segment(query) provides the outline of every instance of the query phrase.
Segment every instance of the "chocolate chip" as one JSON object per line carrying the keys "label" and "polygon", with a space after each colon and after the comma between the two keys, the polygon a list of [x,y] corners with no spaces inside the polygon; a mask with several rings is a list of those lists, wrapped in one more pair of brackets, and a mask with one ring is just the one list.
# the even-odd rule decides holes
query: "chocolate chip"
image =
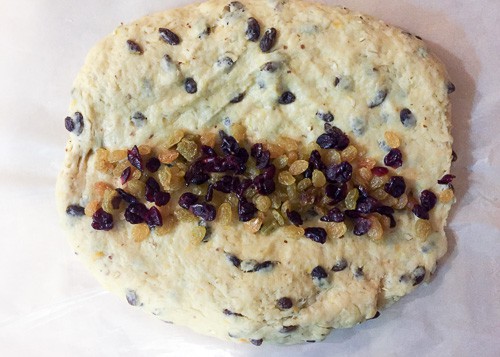
{"label": "chocolate chip", "polygon": [[330,112],[325,113],[323,112],[319,112],[319,110],[316,114],[316,117],[321,120],[325,122],[332,122],[334,119],[334,115]]}
{"label": "chocolate chip", "polygon": [[258,22],[255,18],[251,17],[247,20],[247,27],[245,35],[248,40],[254,42],[258,41],[258,40],[260,36],[260,26]]}
{"label": "chocolate chip", "polygon": [[133,306],[138,306],[139,304],[138,296],[134,290],[127,290],[126,295],[126,299],[129,304]]}
{"label": "chocolate chip", "polygon": [[281,310],[285,310],[289,309],[293,307],[293,303],[291,299],[287,297],[281,297],[277,302],[276,306]]}
{"label": "chocolate chip", "polygon": [[323,279],[327,278],[328,274],[323,267],[319,266],[317,266],[312,270],[311,275],[313,279]]}
{"label": "chocolate chip", "polygon": [[180,39],[177,34],[176,34],[172,31],[166,28],[159,28],[160,38],[167,43],[171,45],[177,45],[180,43]]}
{"label": "chocolate chip", "polygon": [[263,342],[263,339],[250,339],[251,344],[255,345],[256,346],[261,346]]}
{"label": "chocolate chip", "polygon": [[304,236],[318,243],[323,244],[326,242],[327,234],[325,229],[320,227],[306,227],[305,230]]}
{"label": "chocolate chip", "polygon": [[143,54],[143,50],[141,46],[132,40],[127,40],[127,42],[128,48],[131,53],[133,53],[141,55]]}
{"label": "chocolate chip", "polygon": [[66,211],[67,214],[74,217],[81,216],[85,215],[85,211],[84,207],[77,205],[73,204],[67,206]]}
{"label": "chocolate chip", "polygon": [[334,266],[333,266],[331,270],[335,272],[339,272],[344,270],[347,268],[348,264],[346,260],[344,259],[340,259],[342,260],[337,261]]}
{"label": "chocolate chip", "polygon": [[289,91],[286,91],[279,97],[278,102],[279,104],[286,105],[293,103],[296,99],[296,97],[293,93]]}
{"label": "chocolate chip", "polygon": [[289,326],[284,326],[278,331],[281,333],[287,333],[292,332],[298,329],[299,326],[297,325],[291,325]]}
{"label": "chocolate chip", "polygon": [[96,230],[101,230],[108,231],[112,229],[113,227],[113,216],[110,214],[106,212],[101,208],[100,208],[93,214],[92,218],[92,222],[91,226]]}
{"label": "chocolate chip", "polygon": [[381,89],[383,90],[378,90],[376,94],[369,104],[369,108],[374,108],[382,104],[385,100],[388,93],[387,89]]}
{"label": "chocolate chip", "polygon": [[190,77],[185,80],[184,86],[187,93],[192,94],[196,93],[198,89],[197,86],[197,82],[192,78]]}
{"label": "chocolate chip", "polygon": [[414,127],[415,127],[416,123],[416,119],[410,109],[406,108],[405,108],[400,111],[400,119],[403,125],[404,126],[409,128]]}
{"label": "chocolate chip", "polygon": [[230,102],[232,104],[240,103],[244,98],[245,97],[245,93],[243,93],[245,92],[241,93],[231,99]]}
{"label": "chocolate chip", "polygon": [[277,34],[277,32],[275,28],[271,28],[267,30],[266,30],[260,42],[260,47],[261,51],[265,53],[270,51],[273,47],[275,45]]}

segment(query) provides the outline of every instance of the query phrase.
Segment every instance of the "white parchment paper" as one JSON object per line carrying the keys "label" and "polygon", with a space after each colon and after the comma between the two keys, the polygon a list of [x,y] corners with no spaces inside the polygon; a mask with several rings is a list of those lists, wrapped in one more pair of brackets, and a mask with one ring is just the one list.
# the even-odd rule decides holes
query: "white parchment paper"
{"label": "white parchment paper", "polygon": [[359,0],[329,1],[375,16],[423,37],[447,66],[457,90],[452,96],[455,149],[459,157],[452,171],[459,177],[454,182],[458,199],[449,220],[449,253],[440,263],[437,274],[432,282],[383,312],[379,318],[352,329],[335,331],[325,342],[290,347],[231,344],[195,334],[184,328],[165,324],[125,304],[101,289],[70,249],[58,224],[54,200],[55,179],[62,161],[67,134],[62,126],[67,110],[72,82],[88,51],[95,42],[110,32],[121,22],[127,22],[148,13],[186,4],[192,1],[140,0],[118,1],[78,0],[2,0],[0,4],[0,197],[0,356],[303,356],[500,356],[500,350],[500,57],[500,1],[496,0]]}

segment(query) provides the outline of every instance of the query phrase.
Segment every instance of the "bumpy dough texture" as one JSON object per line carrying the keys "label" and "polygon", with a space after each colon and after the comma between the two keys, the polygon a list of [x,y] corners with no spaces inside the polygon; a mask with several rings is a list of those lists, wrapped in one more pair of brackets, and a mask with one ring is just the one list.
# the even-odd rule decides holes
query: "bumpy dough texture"
{"label": "bumpy dough texture", "polygon": [[[92,230],[90,217],[71,217],[64,212],[69,204],[87,205],[94,182],[111,180],[94,169],[95,150],[101,146],[111,150],[142,144],[160,145],[178,128],[197,133],[220,130],[235,123],[243,123],[250,141],[272,141],[280,135],[289,136],[305,143],[315,140],[323,131],[323,122],[315,116],[317,111],[331,111],[335,116],[334,124],[343,130],[372,157],[382,162],[386,152],[383,143],[385,131],[390,130],[401,136],[404,165],[397,171],[417,193],[426,188],[438,193],[444,188],[435,182],[450,170],[451,159],[450,112],[447,88],[447,75],[441,63],[429,53],[422,40],[380,21],[348,10],[299,1],[245,1],[228,6],[229,0],[213,0],[148,16],[128,25],[122,25],[92,49],[74,85],[70,112],[82,112],[85,130],[78,137],[71,133],[57,190],[60,212],[74,249],[105,287],[123,298],[136,298],[136,305],[163,320],[187,326],[202,333],[233,341],[250,339],[289,344],[324,339],[333,329],[350,327],[374,316],[376,312],[414,289],[412,275],[417,266],[425,267],[427,280],[446,250],[445,224],[450,205],[438,204],[430,214],[434,232],[424,243],[414,237],[415,216],[410,212],[397,215],[397,228],[390,231],[382,244],[347,233],[343,239],[328,239],[324,246],[307,239],[290,239],[279,229],[269,236],[251,235],[239,223],[227,229],[212,224],[211,241],[193,247],[189,237],[192,225],[181,223],[168,236],[158,237],[154,233],[145,241],[136,244],[131,237],[131,225],[116,218],[113,230],[106,232]],[[262,53],[257,42],[247,41],[245,34],[248,17],[256,17],[263,32],[273,26],[278,30],[277,42],[270,53]],[[278,262],[272,270],[244,273],[228,261],[226,252],[246,260]],[[328,282],[320,287],[314,284],[309,272],[318,264],[329,270],[340,258],[348,261],[348,267],[340,272],[329,271]],[[159,39],[159,27],[169,28],[180,36],[181,44],[172,46]],[[414,128],[404,128],[399,117],[400,109],[409,107],[418,121]],[[387,98],[379,107],[369,108],[369,103],[379,89],[388,89]],[[290,105],[278,105],[277,99],[285,89],[292,91],[298,99]],[[132,55],[125,44],[131,38],[145,49],[143,55]],[[292,299],[294,307],[283,312],[276,307],[276,300],[285,296]],[[148,118],[145,126],[136,127],[129,117],[138,110]],[[199,87],[196,94],[186,94],[184,79],[194,77]],[[282,64],[276,73],[261,72],[260,67],[271,60]],[[230,70],[216,64],[223,57],[229,57],[235,62]],[[247,95],[241,103],[229,105],[229,100],[244,91]],[[293,332],[283,332],[282,327],[299,326]],[[243,316],[223,314],[224,308]],[[162,59],[167,53],[173,61],[169,64]],[[363,274],[355,274],[361,266]]]}

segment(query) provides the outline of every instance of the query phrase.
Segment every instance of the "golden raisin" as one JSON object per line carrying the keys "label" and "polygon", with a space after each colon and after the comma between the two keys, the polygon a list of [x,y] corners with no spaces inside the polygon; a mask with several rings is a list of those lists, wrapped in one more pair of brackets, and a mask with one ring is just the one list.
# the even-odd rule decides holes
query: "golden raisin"
{"label": "golden raisin", "polygon": [[117,192],[113,189],[107,189],[104,193],[102,204],[102,206],[103,210],[111,214],[118,210],[113,207],[113,202],[112,204],[113,199],[117,196]]}
{"label": "golden raisin", "polygon": [[326,224],[326,230],[329,237],[333,239],[339,239],[343,237],[347,231],[347,227],[345,223],[343,222],[330,222]]}
{"label": "golden raisin", "polygon": [[400,139],[396,133],[391,131],[387,131],[384,133],[384,137],[386,142],[389,147],[394,148],[398,148],[400,145]]}
{"label": "golden raisin", "polygon": [[383,229],[382,225],[376,217],[370,217],[371,225],[371,226],[367,234],[369,238],[375,241],[379,241],[383,236]]}
{"label": "golden raisin", "polygon": [[193,222],[197,221],[197,218],[188,210],[184,209],[180,207],[178,207],[174,210],[174,214],[177,220],[181,222]]}
{"label": "golden raisin", "polygon": [[298,150],[298,143],[293,139],[286,137],[281,137],[277,139],[277,144],[281,147],[286,151],[288,152],[291,151]]}
{"label": "golden raisin", "polygon": [[208,132],[209,133],[204,133],[201,135],[200,140],[201,144],[206,146],[213,147],[215,146],[216,139],[216,135],[217,134]]}
{"label": "golden raisin", "polygon": [[348,147],[344,149],[341,153],[341,157],[343,161],[346,161],[351,162],[355,160],[357,158],[358,152],[357,148],[352,145],[349,145]]}
{"label": "golden raisin", "polygon": [[138,147],[139,151],[140,155],[141,155],[145,156],[150,154],[151,152],[151,147],[148,145],[141,145]]}
{"label": "golden raisin", "polygon": [[290,200],[295,200],[298,198],[298,194],[297,187],[295,184],[293,184],[286,187],[287,195]]}
{"label": "golden raisin", "polygon": [[440,202],[445,204],[450,202],[453,200],[454,196],[453,190],[449,189],[444,189],[439,195],[439,200]]}
{"label": "golden raisin", "polygon": [[394,206],[395,209],[402,209],[406,207],[408,202],[408,197],[406,194],[402,194],[397,200],[397,202]]}
{"label": "golden raisin", "polygon": [[329,150],[325,153],[327,154],[323,156],[325,160],[326,164],[330,165],[334,164],[338,164],[342,161],[340,153],[336,150]]}
{"label": "golden raisin", "polygon": [[270,198],[266,196],[260,195],[256,198],[255,203],[256,207],[259,211],[263,212],[267,212],[271,207],[272,203]]}
{"label": "golden raisin", "polygon": [[139,180],[143,175],[142,175],[141,171],[134,167],[131,167],[131,179]]}
{"label": "golden raisin", "polygon": [[285,233],[288,237],[293,238],[298,238],[303,237],[305,232],[304,228],[295,226],[293,225],[288,225],[283,228],[285,231]]}
{"label": "golden raisin", "polygon": [[197,226],[193,228],[192,233],[192,237],[195,241],[199,241],[200,242],[205,238],[206,234],[206,227],[202,226]]}
{"label": "golden raisin", "polygon": [[85,215],[91,217],[101,206],[99,201],[95,200],[91,201],[90,201],[85,208]]}
{"label": "golden raisin", "polygon": [[425,241],[431,233],[432,229],[431,224],[428,220],[417,219],[415,226],[415,231],[416,235],[421,241]]}
{"label": "golden raisin", "polygon": [[127,159],[127,150],[114,150],[109,154],[108,161],[112,163],[114,163]]}
{"label": "golden raisin", "polygon": [[275,144],[270,143],[266,143],[265,145],[264,143],[264,148],[270,152],[270,156],[273,158],[275,158],[285,154],[285,150],[279,146]]}
{"label": "golden raisin", "polygon": [[289,165],[297,160],[298,160],[299,156],[297,151],[291,151],[287,153],[288,161],[288,165]]}
{"label": "golden raisin", "polygon": [[379,188],[383,186],[386,182],[387,178],[386,180],[385,176],[382,177],[378,176],[373,176],[371,180],[370,181],[370,189],[374,190]]}
{"label": "golden raisin", "polygon": [[295,183],[295,179],[289,171],[283,171],[279,173],[278,178],[278,182],[283,185],[290,185],[294,183]]}
{"label": "golden raisin", "polygon": [[102,200],[103,196],[104,198],[105,191],[112,188],[109,184],[105,182],[99,181],[100,182],[96,182],[94,185],[93,195],[92,196],[99,200]]}
{"label": "golden raisin", "polygon": [[99,172],[106,173],[113,169],[113,165],[108,161],[109,152],[108,150],[103,148],[99,148],[96,152],[95,167]]}
{"label": "golden raisin", "polygon": [[123,162],[118,162],[113,170],[113,176],[118,177],[120,177],[123,172],[126,168],[130,166],[129,162],[127,161],[121,161]]}
{"label": "golden raisin", "polygon": [[318,170],[315,169],[312,174],[312,183],[314,187],[319,188],[320,188],[326,185],[326,178],[322,171]]}
{"label": "golden raisin", "polygon": [[297,188],[299,192],[302,192],[308,189],[312,184],[312,180],[308,178],[304,178],[297,184]]}
{"label": "golden raisin", "polygon": [[177,151],[189,162],[194,161],[198,155],[198,147],[196,143],[192,141],[185,139],[183,139],[177,146]]}
{"label": "golden raisin", "polygon": [[285,168],[288,164],[288,156],[284,155],[282,155],[277,158],[273,160],[273,163],[277,169],[281,169]]}
{"label": "golden raisin", "polygon": [[184,136],[184,132],[181,130],[176,130],[170,138],[160,146],[160,151],[162,151],[166,149],[170,149],[173,146],[180,142]]}
{"label": "golden raisin", "polygon": [[132,230],[132,236],[135,242],[139,243],[147,239],[149,235],[150,231],[150,230],[147,224],[143,223],[139,224],[133,225]]}
{"label": "golden raisin", "polygon": [[238,123],[237,123],[233,125],[232,124],[230,131],[231,131],[231,135],[235,138],[237,142],[240,142],[244,140],[246,135],[246,129],[242,124]]}
{"label": "golden raisin", "polygon": [[375,199],[379,200],[383,200],[388,197],[388,193],[384,190],[381,188],[379,188],[371,192],[371,194]]}
{"label": "golden raisin", "polygon": [[286,216],[287,212],[292,210],[292,205],[290,201],[288,200],[284,202],[283,203],[281,206],[281,212],[284,218]]}
{"label": "golden raisin", "polygon": [[382,201],[384,205],[393,207],[397,205],[398,201],[397,199],[389,195]]}
{"label": "golden raisin", "polygon": [[273,216],[277,223],[281,226],[283,226],[285,223],[283,216],[276,210],[272,210],[271,212]]}
{"label": "golden raisin", "polygon": [[369,183],[373,176],[371,170],[366,167],[361,167],[359,170],[359,174],[362,179],[366,182]]}
{"label": "golden raisin", "polygon": [[349,210],[353,210],[356,208],[356,204],[359,197],[359,192],[357,188],[352,188],[348,193],[345,199],[345,204],[347,209]]}
{"label": "golden raisin", "polygon": [[252,233],[257,233],[260,229],[263,223],[263,222],[262,218],[258,217],[256,217],[252,219],[251,220],[244,223],[244,229],[249,232]]}
{"label": "golden raisin", "polygon": [[376,165],[376,160],[371,158],[360,158],[359,160],[358,158],[358,163],[359,167],[364,167],[370,170]]}
{"label": "golden raisin", "polygon": [[168,166],[162,166],[158,171],[158,179],[163,189],[163,190],[167,191],[170,189],[170,185],[172,176],[170,169]]}
{"label": "golden raisin", "polygon": [[231,224],[232,220],[232,208],[230,203],[226,202],[220,205],[218,209],[217,216],[217,220],[223,224],[224,226],[228,226]]}
{"label": "golden raisin", "polygon": [[176,150],[170,149],[166,149],[168,150],[160,151],[158,157],[158,158],[160,162],[165,164],[169,164],[175,161],[179,156],[179,152]]}
{"label": "golden raisin", "polygon": [[268,196],[269,198],[270,196],[272,203],[272,207],[276,209],[280,208],[282,201],[279,195],[275,192]]}
{"label": "golden raisin", "polygon": [[292,175],[296,176],[301,174],[307,170],[309,166],[309,162],[305,160],[298,160],[291,164],[289,170],[289,171]]}
{"label": "golden raisin", "polygon": [[126,186],[126,191],[131,194],[139,198],[143,197],[145,194],[145,185],[142,181],[134,179],[135,180],[128,181],[127,185]]}
{"label": "golden raisin", "polygon": [[176,217],[173,215],[162,215],[163,217],[163,225],[159,227],[155,227],[155,231],[157,235],[162,236],[167,234],[173,230],[177,221]]}

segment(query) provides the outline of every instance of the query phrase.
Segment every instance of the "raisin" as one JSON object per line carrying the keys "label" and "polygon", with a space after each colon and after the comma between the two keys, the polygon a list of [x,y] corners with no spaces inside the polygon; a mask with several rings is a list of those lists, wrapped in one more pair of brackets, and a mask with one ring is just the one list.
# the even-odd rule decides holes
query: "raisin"
{"label": "raisin", "polygon": [[160,38],[167,43],[171,45],[177,45],[180,43],[180,39],[177,34],[176,34],[172,31],[166,28],[159,28]]}
{"label": "raisin", "polygon": [[286,91],[279,97],[278,102],[279,104],[286,105],[293,103],[296,99],[296,97],[293,93],[289,91]]}
{"label": "raisin", "polygon": [[266,62],[265,64],[261,66],[260,70],[263,71],[272,73],[276,72],[279,68],[280,67],[280,63],[278,62]]}
{"label": "raisin", "polygon": [[71,216],[78,217],[76,216],[81,216],[85,215],[85,211],[84,207],[77,205],[68,205],[66,209],[66,213]]}
{"label": "raisin", "polygon": [[404,194],[406,189],[406,184],[404,178],[400,176],[394,176],[390,178],[389,182],[385,184],[384,189],[387,193],[396,198],[398,198]]}
{"label": "raisin", "polygon": [[247,39],[250,41],[255,42],[259,40],[261,29],[260,31],[260,26],[258,22],[255,18],[251,17],[247,20],[247,29],[245,34]]}
{"label": "raisin", "polygon": [[332,126],[328,123],[325,124],[326,133],[319,136],[316,142],[322,149],[332,149],[343,150],[348,147],[349,143],[349,139],[345,133],[340,129],[334,126]]}
{"label": "raisin", "polygon": [[377,166],[379,167],[373,167],[371,170],[372,174],[379,177],[383,176],[387,174],[388,174],[389,170],[385,167],[381,167]]}
{"label": "raisin", "polygon": [[437,198],[435,194],[431,191],[429,190],[426,190],[422,191],[420,196],[420,200],[422,207],[429,211],[433,209],[437,202]]}
{"label": "raisin", "polygon": [[316,266],[311,272],[311,277],[314,279],[323,279],[327,278],[328,274],[322,266]]}
{"label": "raisin", "polygon": [[415,127],[416,123],[416,119],[414,115],[409,108],[405,108],[400,111],[400,119],[404,127]]}
{"label": "raisin", "polygon": [[352,175],[352,165],[345,161],[337,165],[331,165],[327,167],[325,171],[325,175],[329,183],[333,183],[340,184],[347,183],[351,179]]}
{"label": "raisin", "polygon": [[210,204],[206,203],[197,204],[199,203],[197,203],[190,206],[189,209],[194,215],[206,221],[211,221],[215,220],[216,214],[216,210],[214,206]]}
{"label": "raisin", "polygon": [[196,81],[192,78],[190,77],[185,80],[184,86],[187,93],[192,94],[196,93],[197,91],[198,90]]}
{"label": "raisin", "polygon": [[275,45],[277,34],[277,32],[275,28],[271,28],[267,30],[266,30],[260,42],[260,47],[261,51],[265,53],[270,51],[273,47]]}
{"label": "raisin", "polygon": [[242,222],[246,222],[251,220],[254,216],[257,211],[257,209],[253,203],[248,201],[244,198],[239,199],[238,208],[238,216],[240,221]]}
{"label": "raisin", "polygon": [[75,112],[73,118],[71,117],[66,117],[65,120],[65,127],[68,131],[73,133],[78,136],[82,133],[84,125],[83,118],[82,114],[78,112]]}
{"label": "raisin", "polygon": [[357,217],[359,218],[355,218],[354,224],[354,228],[353,233],[358,236],[361,236],[367,233],[371,227],[371,222],[369,219],[361,217]]}
{"label": "raisin", "polygon": [[440,184],[450,184],[456,176],[455,175],[447,174],[442,177],[442,178],[437,181],[439,185]]}
{"label": "raisin", "polygon": [[295,211],[287,211],[286,214],[291,223],[295,225],[295,226],[299,226],[303,224],[303,220],[299,212]]}
{"label": "raisin", "polygon": [[228,309],[224,309],[223,312],[224,315],[231,316],[243,317],[243,315],[239,313],[233,312]]}
{"label": "raisin", "polygon": [[293,303],[291,299],[287,297],[281,297],[277,302],[277,307],[281,310],[285,310],[289,309],[293,307]]}
{"label": "raisin", "polygon": [[429,214],[427,210],[422,206],[418,204],[417,204],[413,207],[412,211],[417,217],[424,220],[428,220],[429,218]]}
{"label": "raisin", "polygon": [[163,225],[162,217],[160,211],[155,207],[151,207],[146,213],[144,217],[144,219],[148,226],[151,228],[158,226],[159,227]]}
{"label": "raisin", "polygon": [[139,305],[138,301],[138,297],[135,291],[133,290],[128,290],[126,294],[126,299],[129,304],[133,306],[137,306]]}
{"label": "raisin", "polygon": [[421,266],[418,266],[412,273],[413,282],[413,286],[415,286],[421,283],[424,279],[426,274],[426,270],[425,267]]}
{"label": "raisin", "polygon": [[144,204],[140,203],[131,203],[127,208],[125,211],[125,220],[130,223],[133,224],[138,224],[143,223],[148,212],[147,208]]}
{"label": "raisin", "polygon": [[116,190],[121,198],[126,202],[129,203],[135,203],[138,201],[136,197],[124,191],[123,189],[117,188]]}
{"label": "raisin", "polygon": [[331,270],[335,272],[339,272],[344,270],[347,268],[348,264],[346,260],[344,259],[340,259],[342,260],[337,261],[334,266],[333,266]]}
{"label": "raisin", "polygon": [[146,167],[149,171],[153,173],[157,171],[160,168],[161,164],[158,158],[153,157],[146,163]]}
{"label": "raisin", "polygon": [[384,157],[384,163],[385,165],[393,168],[397,168],[401,167],[403,163],[401,150],[397,149],[391,149],[388,154]]}
{"label": "raisin", "polygon": [[227,254],[227,259],[236,267],[240,267],[241,263],[241,260],[237,257],[233,255],[229,254]]}
{"label": "raisin", "polygon": [[345,220],[345,216],[343,212],[341,212],[339,208],[335,207],[333,208],[327,212],[327,214],[320,218],[321,221],[326,222],[334,222],[339,223],[344,221]]}
{"label": "raisin", "polygon": [[92,222],[91,226],[96,230],[101,230],[108,231],[112,229],[113,227],[113,216],[110,214],[106,212],[101,208],[100,208],[93,214],[92,218]]}
{"label": "raisin", "polygon": [[132,40],[127,40],[127,45],[130,52],[133,53],[137,54],[142,55],[144,51],[143,50],[141,46],[134,41]]}
{"label": "raisin", "polygon": [[304,236],[318,243],[323,244],[326,242],[327,234],[326,230],[324,228],[318,227],[306,227],[305,230]]}
{"label": "raisin", "polygon": [[298,329],[299,326],[295,325],[291,325],[289,326],[284,326],[278,331],[281,333],[287,333],[292,332]]}

